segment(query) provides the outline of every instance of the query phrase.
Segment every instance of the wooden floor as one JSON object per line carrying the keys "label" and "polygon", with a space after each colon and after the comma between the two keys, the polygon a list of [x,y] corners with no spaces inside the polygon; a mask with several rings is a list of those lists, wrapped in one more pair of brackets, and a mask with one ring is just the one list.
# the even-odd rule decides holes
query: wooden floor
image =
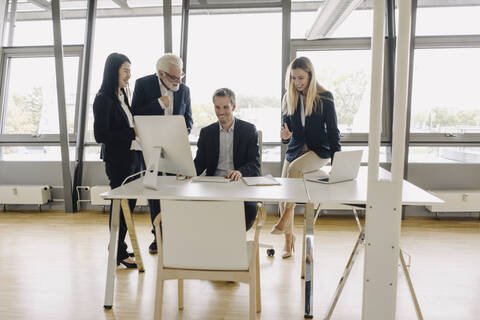
{"label": "wooden floor", "polygon": [[[148,213],[139,213],[134,216],[146,271],[142,274],[129,270],[118,270],[113,310],[103,310],[103,304],[107,263],[108,215],[97,212],[66,214],[62,212],[45,212],[11,213],[0,212],[0,319],[62,319],[153,319],[154,270],[155,256],[148,255],[148,246],[152,239]],[[480,319],[480,306],[478,299],[480,292],[480,221],[473,219],[444,219],[439,221],[428,218],[409,218],[403,223],[402,248],[412,256],[411,275],[426,319]],[[282,260],[280,256],[282,237],[270,235],[269,231],[275,218],[271,216],[260,240],[275,245],[277,256],[269,258],[261,251],[262,312],[257,319],[303,319],[303,283],[300,278],[301,256],[301,241],[297,239],[298,250],[292,259]],[[163,319],[248,319],[248,288],[244,284],[192,280],[185,282],[185,310],[177,310],[176,282],[170,280],[166,283]],[[315,319],[322,319],[357,236],[356,226],[352,217],[320,217],[316,225],[315,250],[315,263],[314,312]],[[361,311],[363,256],[362,250],[332,319],[361,319]],[[397,319],[416,319],[403,274],[399,272]],[[297,217],[295,231],[299,239],[302,231],[301,218]]]}

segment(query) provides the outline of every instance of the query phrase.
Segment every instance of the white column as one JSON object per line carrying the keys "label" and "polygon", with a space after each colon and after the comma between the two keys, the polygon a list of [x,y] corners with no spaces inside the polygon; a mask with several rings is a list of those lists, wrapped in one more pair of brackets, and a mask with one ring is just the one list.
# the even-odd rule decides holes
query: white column
{"label": "white column", "polygon": [[381,98],[382,90],[381,81],[378,77],[383,77],[383,69],[380,74],[379,68],[383,68],[383,56],[385,0],[375,0],[374,9],[374,29],[372,43],[372,94],[369,142],[369,176],[367,198],[365,267],[364,272],[363,297],[362,320],[394,320],[396,309],[398,262],[401,221],[401,207],[405,144],[407,98],[409,63],[411,0],[403,0],[398,2],[399,12],[399,27],[397,45],[394,115],[393,133],[392,180],[378,180],[378,172],[381,122],[380,115]]}

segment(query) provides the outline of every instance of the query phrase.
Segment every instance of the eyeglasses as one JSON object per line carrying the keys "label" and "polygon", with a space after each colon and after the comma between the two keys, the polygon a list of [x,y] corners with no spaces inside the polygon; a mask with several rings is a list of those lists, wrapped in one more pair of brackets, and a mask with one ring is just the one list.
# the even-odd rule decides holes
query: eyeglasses
{"label": "eyeglasses", "polygon": [[177,76],[172,75],[167,72],[163,71],[160,72],[162,72],[171,80],[175,82],[182,82],[180,81],[184,78],[185,74],[183,72],[179,77]]}

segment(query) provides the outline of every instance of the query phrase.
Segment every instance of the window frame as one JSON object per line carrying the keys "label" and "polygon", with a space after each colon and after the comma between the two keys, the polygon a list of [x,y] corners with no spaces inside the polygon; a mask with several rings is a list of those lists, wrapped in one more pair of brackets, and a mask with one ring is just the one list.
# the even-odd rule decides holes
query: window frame
{"label": "window frame", "polygon": [[[282,0],[277,1],[253,3],[247,3],[243,4],[239,3],[233,4],[224,4],[206,5],[198,4],[194,5],[190,4],[189,11],[189,15],[202,15],[206,16],[216,14],[223,14],[221,15],[233,14],[228,10],[237,10],[239,15],[277,13],[281,13],[282,4]],[[274,141],[262,142],[264,147],[278,147],[283,145],[281,141],[280,136],[278,136],[278,141]],[[191,146],[197,145],[197,141],[190,141]],[[263,162],[268,162],[279,163],[276,161],[267,161],[263,160]],[[266,8],[272,8],[272,10],[260,10]],[[206,13],[202,10],[207,10],[208,8],[208,12]],[[281,158],[278,162],[282,162]],[[280,98],[281,101],[281,95]]]}
{"label": "window frame", "polygon": [[[3,85],[0,89],[0,146],[5,145],[14,146],[20,146],[36,144],[51,145],[55,145],[60,144],[60,134],[42,134],[38,135],[26,134],[7,134],[3,132],[5,127],[6,119],[7,99],[9,87],[9,75],[11,70],[9,68],[9,60],[16,58],[40,58],[47,57],[54,58],[54,45],[50,46],[4,47],[0,50],[1,57],[0,67],[1,81]],[[79,57],[77,73],[77,89],[75,101],[74,118],[74,131],[68,135],[70,145],[76,143],[78,128],[78,114],[81,86],[81,73],[83,61],[83,45],[63,45],[64,57]]]}
{"label": "window frame", "polygon": [[[445,146],[480,145],[480,133],[410,133],[410,146]],[[447,49],[480,48],[480,35],[440,35],[436,36],[416,36],[414,49]],[[411,85],[413,90],[413,84],[415,80],[415,75],[414,73]]]}

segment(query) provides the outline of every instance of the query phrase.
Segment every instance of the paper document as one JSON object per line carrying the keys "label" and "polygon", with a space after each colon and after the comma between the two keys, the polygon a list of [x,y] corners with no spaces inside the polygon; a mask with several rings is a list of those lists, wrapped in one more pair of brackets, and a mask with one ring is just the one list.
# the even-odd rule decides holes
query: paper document
{"label": "paper document", "polygon": [[280,184],[275,178],[270,175],[266,175],[268,176],[250,177],[242,177],[243,181],[249,186],[263,186],[280,185]]}
{"label": "paper document", "polygon": [[221,176],[195,176],[197,177],[193,177],[192,180],[194,182],[205,182],[222,183],[227,183],[231,181],[230,179],[227,179]]}

